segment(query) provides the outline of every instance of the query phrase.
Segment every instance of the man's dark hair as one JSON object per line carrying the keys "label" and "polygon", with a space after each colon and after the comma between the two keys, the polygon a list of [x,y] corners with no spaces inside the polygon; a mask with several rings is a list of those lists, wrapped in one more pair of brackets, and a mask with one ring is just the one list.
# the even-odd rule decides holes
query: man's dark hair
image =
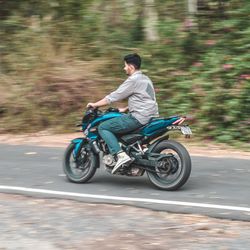
{"label": "man's dark hair", "polygon": [[124,61],[128,64],[130,64],[134,66],[136,70],[137,69],[140,69],[141,65],[141,58],[138,54],[134,53],[135,54],[130,54],[125,56],[124,59]]}

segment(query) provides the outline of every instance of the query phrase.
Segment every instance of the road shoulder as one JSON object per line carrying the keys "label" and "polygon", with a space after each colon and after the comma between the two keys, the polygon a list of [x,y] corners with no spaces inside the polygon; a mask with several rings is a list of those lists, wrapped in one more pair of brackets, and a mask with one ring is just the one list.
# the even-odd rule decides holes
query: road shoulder
{"label": "road shoulder", "polygon": [[[70,142],[73,138],[81,137],[80,133],[55,134],[52,134],[46,131],[44,132],[18,135],[6,134],[0,134],[0,142],[4,144],[15,145],[28,145],[50,147],[61,147],[65,148]],[[190,154],[194,156],[217,157],[244,159],[250,160],[250,151],[244,151],[237,149],[235,149],[229,146],[221,144],[217,144],[205,142],[195,142],[194,140],[190,139],[185,140],[181,139],[181,143],[187,148]]]}

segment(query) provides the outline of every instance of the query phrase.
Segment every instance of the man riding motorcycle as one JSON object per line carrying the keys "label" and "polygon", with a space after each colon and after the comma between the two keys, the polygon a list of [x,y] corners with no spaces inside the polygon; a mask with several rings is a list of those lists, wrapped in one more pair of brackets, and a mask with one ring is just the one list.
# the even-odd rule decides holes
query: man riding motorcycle
{"label": "man riding motorcycle", "polygon": [[124,163],[129,163],[131,159],[121,148],[116,137],[116,134],[121,134],[130,132],[148,123],[151,118],[158,116],[158,105],[156,101],[155,93],[152,81],[144,74],[140,71],[141,63],[141,57],[137,54],[129,54],[124,57],[124,70],[129,77],[118,87],[118,89],[106,96],[98,102],[92,103],[88,103],[86,107],[92,107],[96,108],[110,104],[128,98],[128,107],[119,109],[120,113],[129,110],[128,114],[105,121],[99,125],[98,129],[99,133],[108,146],[111,154],[113,155],[117,155],[117,162],[112,171],[114,174]]}

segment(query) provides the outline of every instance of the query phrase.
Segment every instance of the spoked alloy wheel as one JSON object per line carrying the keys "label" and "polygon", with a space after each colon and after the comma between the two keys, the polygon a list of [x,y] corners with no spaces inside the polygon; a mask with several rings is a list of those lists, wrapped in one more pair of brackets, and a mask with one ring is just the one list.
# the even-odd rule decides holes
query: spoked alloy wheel
{"label": "spoked alloy wheel", "polygon": [[150,181],[156,186],[161,189],[169,191],[177,190],[178,189],[185,184],[189,177],[191,172],[191,160],[189,154],[183,145],[175,141],[167,140],[161,142],[153,149],[153,153],[167,154],[167,156],[161,160],[158,165],[155,169],[156,172],[152,172],[148,171],[147,173]]}
{"label": "spoked alloy wheel", "polygon": [[74,154],[74,149],[75,145],[73,143],[68,146],[68,147],[65,152],[64,156],[63,169],[67,177],[71,182],[80,183],[84,183],[91,179],[94,175],[98,166],[98,161],[97,157],[92,151],[88,151],[83,147],[79,156],[76,160]]}

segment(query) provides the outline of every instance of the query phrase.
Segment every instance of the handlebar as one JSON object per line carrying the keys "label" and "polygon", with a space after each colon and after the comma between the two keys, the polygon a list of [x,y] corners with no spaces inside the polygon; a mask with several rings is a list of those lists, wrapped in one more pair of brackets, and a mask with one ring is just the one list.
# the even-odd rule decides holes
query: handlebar
{"label": "handlebar", "polygon": [[98,107],[89,106],[88,105],[87,110],[98,110]]}

